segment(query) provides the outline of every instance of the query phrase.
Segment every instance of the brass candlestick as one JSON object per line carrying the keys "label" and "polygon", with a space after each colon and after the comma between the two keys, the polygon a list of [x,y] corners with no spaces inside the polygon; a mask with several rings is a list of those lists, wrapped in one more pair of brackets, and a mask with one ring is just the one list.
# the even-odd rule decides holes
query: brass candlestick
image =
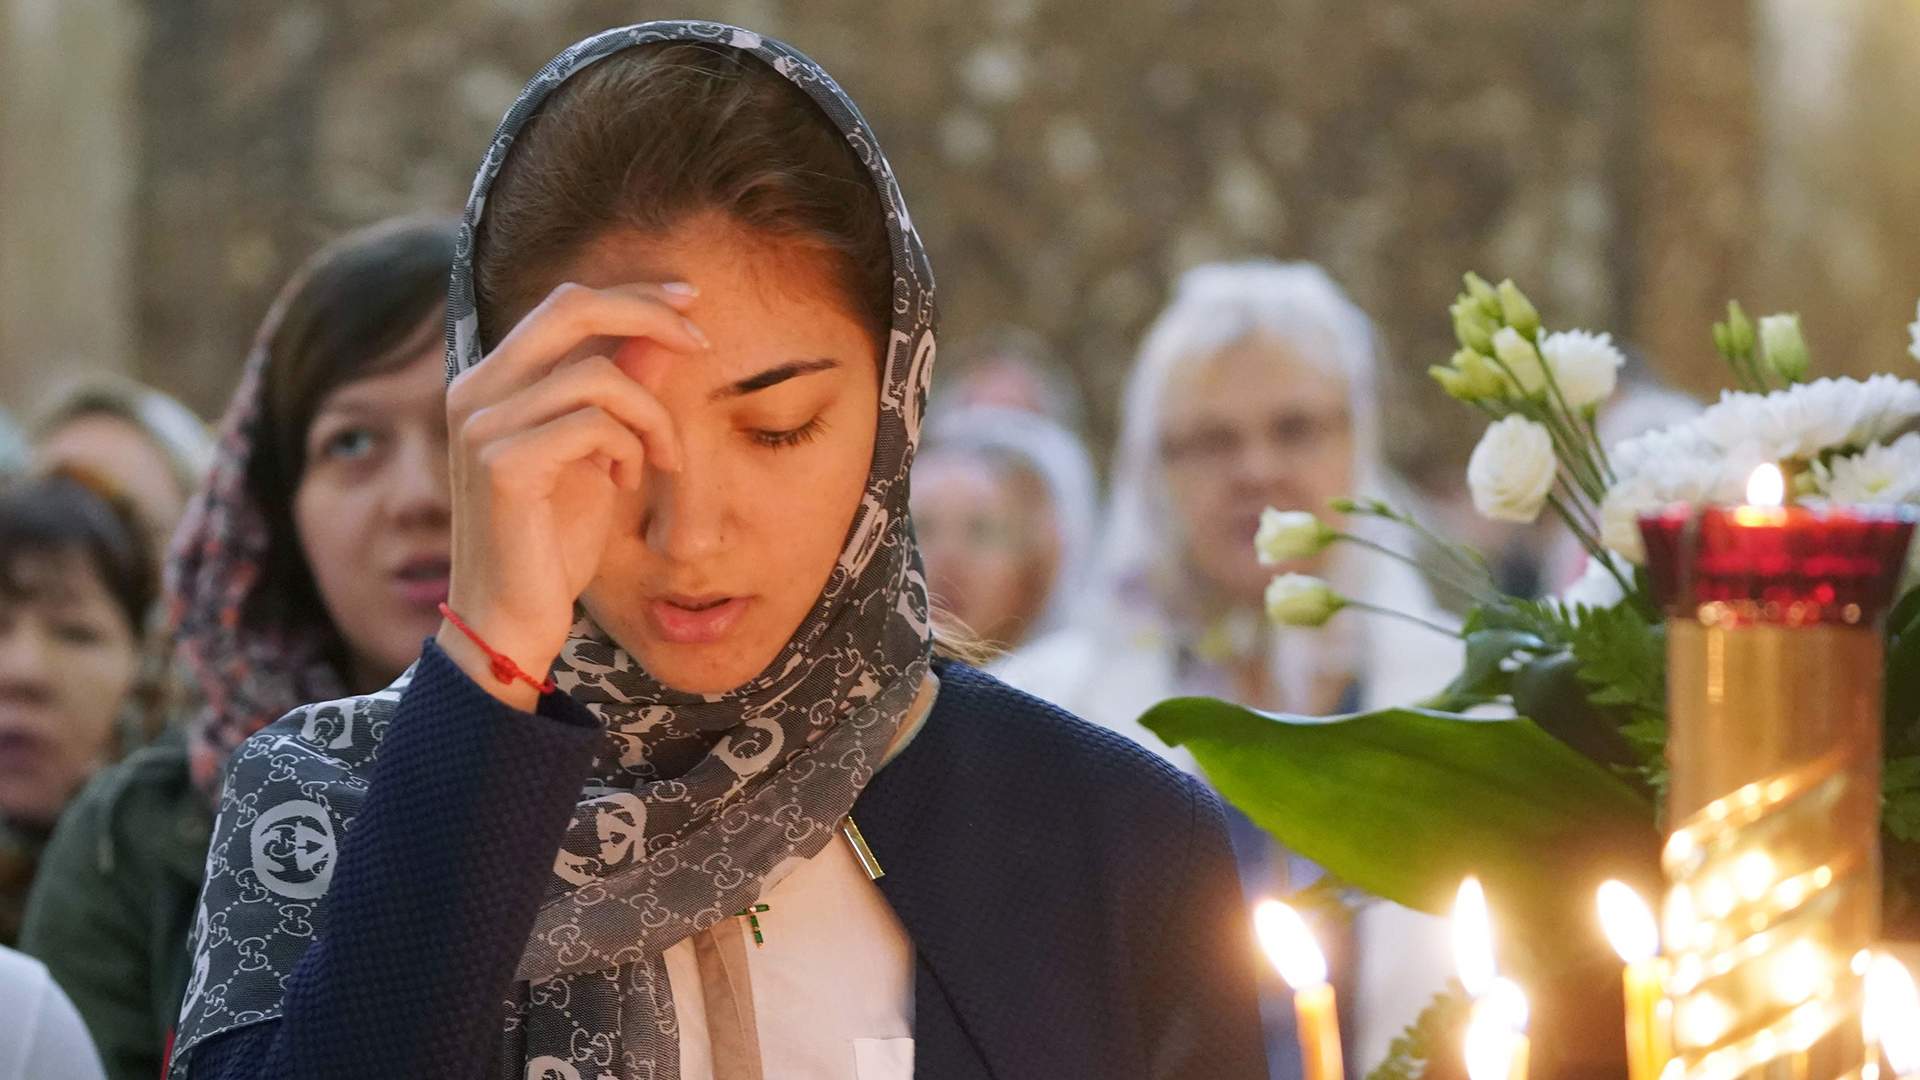
{"label": "brass candlestick", "polygon": [[1675,1059],[1684,1080],[1835,1080],[1861,1076],[1870,1061],[1860,1019],[1868,951],[1878,935],[1881,893],[1879,838],[1883,640],[1878,625],[1891,601],[1913,525],[1904,512],[1874,509],[1745,506],[1672,511],[1641,520],[1655,590],[1668,608],[1669,796],[1664,925]]}

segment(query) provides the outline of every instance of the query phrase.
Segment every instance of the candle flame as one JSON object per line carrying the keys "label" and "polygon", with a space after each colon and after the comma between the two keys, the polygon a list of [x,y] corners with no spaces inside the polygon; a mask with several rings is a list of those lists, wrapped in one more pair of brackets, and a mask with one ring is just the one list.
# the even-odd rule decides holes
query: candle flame
{"label": "candle flame", "polygon": [[1756,468],[1750,476],[1747,486],[1747,505],[1761,507],[1776,508],[1783,505],[1785,494],[1785,478],[1779,467],[1772,463],[1764,463]]}
{"label": "candle flame", "polygon": [[1525,1031],[1529,1010],[1525,995],[1510,979],[1496,978],[1491,980],[1486,994],[1474,1003],[1465,1036],[1464,1054],[1469,1080],[1512,1080],[1517,1056],[1526,1051]]}
{"label": "candle flame", "polygon": [[1487,994],[1496,974],[1491,921],[1484,890],[1477,878],[1470,875],[1460,884],[1451,922],[1452,943],[1459,976],[1469,995],[1477,998]]}
{"label": "candle flame", "polygon": [[1468,1026],[1464,1040],[1464,1057],[1469,1080],[1511,1080],[1514,1058],[1524,1037],[1495,1021],[1477,1017]]}
{"label": "candle flame", "polygon": [[1526,1031],[1530,1017],[1530,1005],[1524,992],[1513,980],[1503,977],[1493,979],[1486,994],[1476,1005],[1476,1009],[1515,1032],[1522,1033]]}
{"label": "candle flame", "polygon": [[1632,964],[1652,959],[1659,950],[1659,935],[1651,908],[1632,888],[1617,880],[1609,880],[1599,887],[1597,898],[1602,926],[1609,941],[1624,963]]}
{"label": "candle flame", "polygon": [[1906,967],[1891,956],[1879,953],[1874,959],[1866,977],[1866,994],[1863,1024],[1868,1042],[1878,1042],[1895,1076],[1904,1077],[1920,1074],[1920,993]]}
{"label": "candle flame", "polygon": [[1255,907],[1254,919],[1257,936],[1268,957],[1291,987],[1297,991],[1327,983],[1328,973],[1326,960],[1304,919],[1290,905],[1274,900],[1265,900]]}

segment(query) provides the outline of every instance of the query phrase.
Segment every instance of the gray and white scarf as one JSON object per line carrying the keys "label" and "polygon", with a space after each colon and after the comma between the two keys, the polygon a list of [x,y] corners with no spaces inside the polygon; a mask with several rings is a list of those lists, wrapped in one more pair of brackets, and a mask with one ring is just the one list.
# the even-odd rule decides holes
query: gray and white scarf
{"label": "gray and white scarf", "polygon": [[[862,502],[833,574],[809,616],[765,672],[735,691],[710,697],[677,692],[657,682],[590,620],[578,622],[553,671],[557,685],[601,719],[606,735],[561,847],[508,1001],[495,1074],[505,1080],[671,1080],[679,1076],[678,1030],[663,952],[754,903],[764,890],[829,842],[901,727],[927,674],[932,638],[925,583],[908,515],[908,472],[919,437],[934,352],[934,281],[891,170],[856,106],[819,66],[787,45],[729,25],[678,21],[646,23],[600,33],[568,48],[539,71],[506,114],[479,170],[458,235],[449,306],[449,375],[481,361],[471,259],[473,240],[490,189],[520,130],[554,89],[579,70],[622,49],[659,42],[701,42],[734,49],[765,63],[803,90],[844,133],[881,195],[893,248],[894,316],[884,356],[876,448]],[[176,1038],[175,1078],[196,1044],[222,1032],[279,1016],[283,982],[325,923],[337,838],[364,802],[381,738],[410,677],[376,694],[302,707],[240,748],[222,798],[192,943],[194,966]]]}

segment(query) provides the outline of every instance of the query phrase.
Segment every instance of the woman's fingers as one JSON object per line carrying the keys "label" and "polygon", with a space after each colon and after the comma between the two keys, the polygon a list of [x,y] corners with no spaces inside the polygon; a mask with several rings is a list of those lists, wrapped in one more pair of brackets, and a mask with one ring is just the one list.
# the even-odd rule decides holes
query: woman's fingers
{"label": "woman's fingers", "polygon": [[469,446],[482,446],[522,430],[529,430],[591,405],[626,426],[642,442],[656,467],[666,471],[679,471],[683,457],[675,425],[666,409],[654,396],[605,357],[596,356],[569,363],[505,399],[477,411],[463,422],[461,434]]}
{"label": "woman's fingers", "polygon": [[573,284],[560,285],[514,327],[485,360],[457,377],[449,391],[449,408],[457,420],[542,378],[583,342],[596,337],[646,338],[676,352],[697,353],[710,347],[703,332],[681,312],[695,298],[690,286],[671,283],[664,285],[625,285],[599,289]]}
{"label": "woman's fingers", "polygon": [[637,489],[643,476],[647,452],[640,438],[625,424],[598,406],[587,406],[491,443],[478,459],[490,488],[499,494],[524,498],[531,492],[550,490],[561,472],[572,464],[596,460],[610,463],[609,476],[616,485],[629,490]]}

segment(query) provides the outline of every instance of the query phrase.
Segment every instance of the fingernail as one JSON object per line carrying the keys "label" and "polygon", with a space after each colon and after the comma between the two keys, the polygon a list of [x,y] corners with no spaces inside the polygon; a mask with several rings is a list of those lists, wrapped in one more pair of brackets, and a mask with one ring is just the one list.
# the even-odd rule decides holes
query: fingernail
{"label": "fingernail", "polygon": [[666,283],[660,286],[662,291],[675,296],[692,298],[699,295],[699,288],[691,283],[675,281]]}
{"label": "fingernail", "polygon": [[683,323],[690,336],[704,349],[712,349],[712,343],[701,329],[692,320],[683,318]]}

